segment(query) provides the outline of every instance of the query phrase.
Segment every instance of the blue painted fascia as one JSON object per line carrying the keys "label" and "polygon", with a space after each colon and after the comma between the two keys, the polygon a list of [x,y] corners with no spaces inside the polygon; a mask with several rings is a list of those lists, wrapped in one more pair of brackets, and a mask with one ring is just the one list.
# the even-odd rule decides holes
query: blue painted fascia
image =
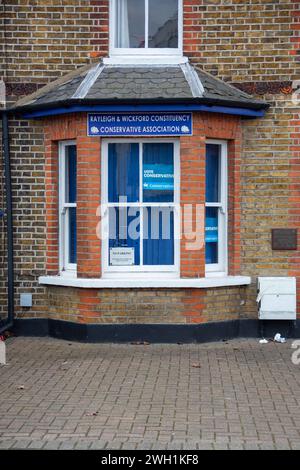
{"label": "blue painted fascia", "polygon": [[23,118],[31,119],[81,112],[110,112],[108,113],[117,112],[178,112],[189,111],[206,112],[227,114],[251,117],[263,117],[266,110],[263,109],[259,110],[255,110],[247,108],[238,108],[222,106],[210,106],[198,104],[188,105],[181,104],[183,105],[98,105],[82,106],[64,107],[34,111],[23,114]]}

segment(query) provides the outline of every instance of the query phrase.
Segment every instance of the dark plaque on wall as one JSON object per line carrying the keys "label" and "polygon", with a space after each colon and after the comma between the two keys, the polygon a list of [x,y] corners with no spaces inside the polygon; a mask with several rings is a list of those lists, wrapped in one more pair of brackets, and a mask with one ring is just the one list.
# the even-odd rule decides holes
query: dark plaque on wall
{"label": "dark plaque on wall", "polygon": [[272,229],[272,250],[296,250],[297,248],[297,229]]}

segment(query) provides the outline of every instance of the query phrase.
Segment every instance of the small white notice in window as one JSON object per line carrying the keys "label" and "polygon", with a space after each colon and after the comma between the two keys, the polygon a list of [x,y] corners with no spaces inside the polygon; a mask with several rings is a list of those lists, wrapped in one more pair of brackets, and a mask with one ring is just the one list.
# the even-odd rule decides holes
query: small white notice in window
{"label": "small white notice in window", "polygon": [[110,265],[115,266],[125,266],[134,265],[134,248],[132,247],[117,247],[113,248],[110,248]]}

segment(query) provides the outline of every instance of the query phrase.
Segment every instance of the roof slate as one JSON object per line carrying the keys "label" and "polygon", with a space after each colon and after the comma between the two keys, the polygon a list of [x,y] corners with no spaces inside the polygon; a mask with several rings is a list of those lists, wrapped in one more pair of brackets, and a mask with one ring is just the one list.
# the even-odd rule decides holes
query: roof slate
{"label": "roof slate", "polygon": [[144,99],[174,99],[174,97],[187,98],[192,98],[191,90],[180,67],[145,67],[141,68],[127,67],[105,67],[99,78],[86,95],[86,99],[135,99],[139,100]]}
{"label": "roof slate", "polygon": [[[98,64],[79,69],[68,75],[42,88],[35,93],[17,102],[13,108],[17,109],[52,108],[67,104],[101,103],[121,101],[170,101],[174,102],[184,101],[220,105],[225,103],[230,106],[262,109],[268,106],[264,101],[258,100],[198,68],[193,69],[190,65],[162,66],[147,65],[127,66],[103,65],[100,71]],[[76,93],[80,85],[85,90],[83,96],[80,92],[80,99]],[[197,74],[195,84],[195,70]]]}

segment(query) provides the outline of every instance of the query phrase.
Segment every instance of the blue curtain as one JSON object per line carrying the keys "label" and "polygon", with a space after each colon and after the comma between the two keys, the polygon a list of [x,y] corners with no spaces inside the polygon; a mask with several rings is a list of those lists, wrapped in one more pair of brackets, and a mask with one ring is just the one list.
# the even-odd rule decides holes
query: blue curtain
{"label": "blue curtain", "polygon": [[[220,186],[220,145],[214,144],[206,144],[206,202],[219,202]],[[206,210],[205,239],[206,244],[205,247],[205,252],[206,264],[213,264],[218,263],[218,208],[211,207],[207,207]]]}
{"label": "blue curtain", "polygon": [[220,156],[219,154],[220,150],[220,146],[215,144],[207,144],[206,147],[206,202],[219,202],[219,174]]}
{"label": "blue curtain", "polygon": [[[144,238],[143,243],[144,265],[174,265],[174,216],[173,209],[165,208],[153,208],[144,208]],[[168,174],[173,176],[165,178],[153,178],[154,184],[154,188],[163,186],[163,189],[143,189],[143,202],[174,202],[174,162],[173,143],[145,143],[143,146],[143,172],[149,168],[153,168],[154,172],[164,174],[166,170]],[[145,176],[143,178],[145,182]]]}
{"label": "blue curtain", "polygon": [[108,149],[108,198],[109,202],[120,202],[119,197],[127,197],[127,202],[139,202],[139,144],[135,143],[132,144],[122,143],[120,144],[109,144]]}
{"label": "blue curtain", "polygon": [[76,264],[77,260],[77,248],[76,231],[77,233],[76,226],[76,208],[69,208],[69,259],[69,263],[73,263]]}
{"label": "blue curtain", "polygon": [[[174,160],[172,143],[143,143],[143,182],[139,182],[139,144],[121,144],[109,144],[108,153],[108,196],[109,202],[119,202],[119,196],[126,196],[129,203],[139,201],[139,184],[144,184],[144,170],[153,171],[154,175],[151,189],[143,189],[143,202],[174,202]],[[143,213],[144,219],[144,238],[143,242],[144,258],[144,265],[174,265],[174,218],[173,209],[165,208],[145,208]],[[135,265],[140,265],[140,235],[139,214],[129,215],[133,208],[111,208],[109,214],[109,250],[113,247],[134,247],[134,257]],[[130,232],[133,223],[139,236],[133,238]],[[127,214],[127,227],[124,227],[124,210]],[[120,230],[124,232],[120,235]]]}
{"label": "blue curtain", "polygon": [[67,170],[68,180],[67,184],[68,190],[68,202],[72,203],[76,203],[77,189],[76,181],[77,173],[77,159],[76,146],[72,145],[67,147]]}
{"label": "blue curtain", "polygon": [[170,208],[149,207],[144,209],[144,238],[143,243],[144,265],[174,265],[174,210]]}
{"label": "blue curtain", "polygon": [[[67,201],[71,203],[76,203],[77,193],[77,154],[75,145],[71,145],[67,147],[66,161],[67,179],[68,177],[67,186]],[[73,263],[76,264],[77,260],[77,240],[76,217],[76,208],[69,208],[69,263]]]}

